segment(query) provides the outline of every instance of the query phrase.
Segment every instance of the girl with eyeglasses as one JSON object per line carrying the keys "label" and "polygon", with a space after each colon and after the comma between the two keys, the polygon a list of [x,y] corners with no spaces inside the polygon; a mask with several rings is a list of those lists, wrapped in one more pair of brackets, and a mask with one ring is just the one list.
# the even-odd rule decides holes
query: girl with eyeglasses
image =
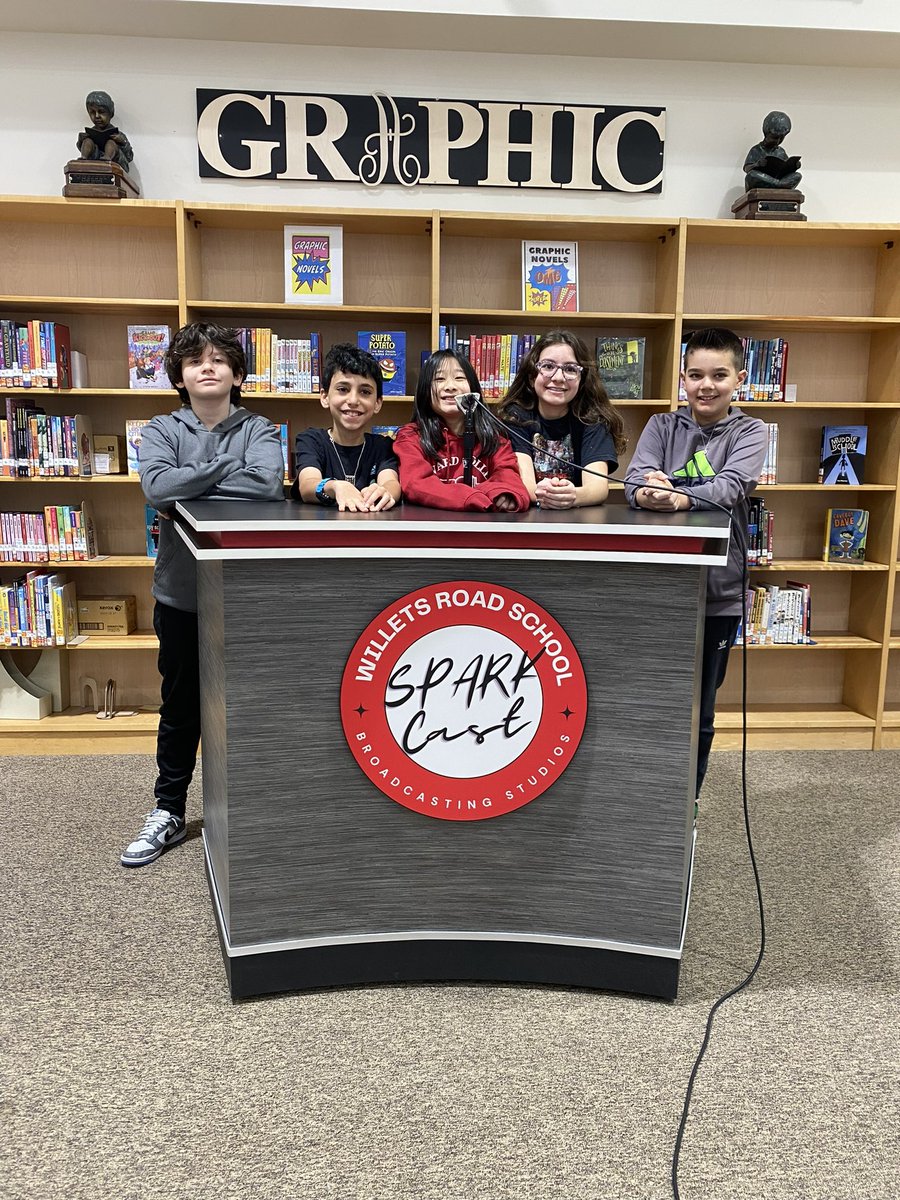
{"label": "girl with eyeglasses", "polygon": [[563,509],[605,502],[610,488],[604,476],[618,467],[618,457],[626,448],[623,419],[610,403],[593,357],[583,339],[568,330],[555,330],[541,336],[523,361],[498,411],[499,418],[519,435],[511,437],[524,483],[538,508]]}
{"label": "girl with eyeglasses", "polygon": [[394,442],[404,498],[411,503],[450,510],[520,512],[530,508],[530,496],[519,474],[517,459],[508,439],[479,405],[473,406],[474,450],[471,456],[471,484],[465,483],[465,416],[456,398],[483,391],[471,363],[450,350],[435,351],[424,363],[416,389],[412,422],[399,429]]}

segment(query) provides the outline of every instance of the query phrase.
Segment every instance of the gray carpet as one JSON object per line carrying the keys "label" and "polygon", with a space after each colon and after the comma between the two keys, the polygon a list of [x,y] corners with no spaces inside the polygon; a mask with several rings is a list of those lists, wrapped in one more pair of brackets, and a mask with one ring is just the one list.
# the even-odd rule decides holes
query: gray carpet
{"label": "gray carpet", "polygon": [[[666,1200],[670,1159],[686,1082],[711,1001],[741,978],[754,959],[758,925],[740,811],[738,755],[714,754],[701,808],[697,869],[680,995],[674,1004],[606,993],[513,986],[388,986],[278,996],[233,1006],[229,1000],[196,835],[148,868],[125,872],[117,858],[146,810],[153,763],[146,757],[3,760],[0,764],[5,918],[2,964],[4,1086],[0,1103],[0,1192],[10,1200],[461,1200]],[[750,763],[754,828],[767,908],[769,949],[755,983],[721,1010],[695,1093],[680,1165],[682,1200],[888,1200],[898,1195],[898,1050],[900,755],[889,753],[756,753]]]}

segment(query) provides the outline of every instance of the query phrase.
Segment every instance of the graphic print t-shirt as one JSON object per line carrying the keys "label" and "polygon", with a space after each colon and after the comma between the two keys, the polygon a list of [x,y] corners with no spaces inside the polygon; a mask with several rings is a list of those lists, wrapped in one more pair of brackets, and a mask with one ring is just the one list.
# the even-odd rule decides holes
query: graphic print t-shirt
{"label": "graphic print t-shirt", "polygon": [[582,480],[580,467],[595,462],[606,462],[611,473],[619,466],[614,442],[606,423],[585,425],[569,413],[559,418],[546,419],[537,412],[529,413],[522,412],[522,433],[530,439],[530,447],[524,440],[517,437],[513,439],[514,449],[520,453],[529,453],[533,459],[536,481],[549,477],[570,478],[576,487],[581,486]]}

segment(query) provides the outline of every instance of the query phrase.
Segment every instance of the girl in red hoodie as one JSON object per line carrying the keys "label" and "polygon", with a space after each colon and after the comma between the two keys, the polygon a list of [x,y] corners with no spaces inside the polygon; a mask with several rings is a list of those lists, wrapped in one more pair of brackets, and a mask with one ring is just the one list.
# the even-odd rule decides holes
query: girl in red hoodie
{"label": "girl in red hoodie", "polygon": [[481,393],[481,387],[472,365],[449,349],[431,354],[422,368],[415,396],[413,420],[398,431],[393,446],[400,465],[400,478],[404,499],[411,503],[452,510],[501,511],[525,511],[530,505],[529,494],[521,478],[515,454],[506,436],[498,432],[488,415],[477,405],[474,414],[475,444],[472,461],[472,485],[464,484],[464,456],[463,437],[465,418],[455,399],[467,393]]}

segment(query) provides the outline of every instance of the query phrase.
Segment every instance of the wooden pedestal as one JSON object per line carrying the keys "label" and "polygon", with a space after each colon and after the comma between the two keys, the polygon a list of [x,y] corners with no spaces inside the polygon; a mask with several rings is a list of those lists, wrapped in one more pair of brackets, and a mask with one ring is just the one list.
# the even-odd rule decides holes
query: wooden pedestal
{"label": "wooden pedestal", "polygon": [[66,183],[61,194],[66,197],[97,198],[117,199],[122,198],[137,198],[141,195],[139,187],[119,165],[104,159],[79,159],[69,161],[64,168]]}
{"label": "wooden pedestal", "polygon": [[771,189],[752,189],[741,196],[732,204],[732,211],[736,219],[754,220],[807,221],[806,216],[799,211],[805,197],[799,190],[769,188]]}

